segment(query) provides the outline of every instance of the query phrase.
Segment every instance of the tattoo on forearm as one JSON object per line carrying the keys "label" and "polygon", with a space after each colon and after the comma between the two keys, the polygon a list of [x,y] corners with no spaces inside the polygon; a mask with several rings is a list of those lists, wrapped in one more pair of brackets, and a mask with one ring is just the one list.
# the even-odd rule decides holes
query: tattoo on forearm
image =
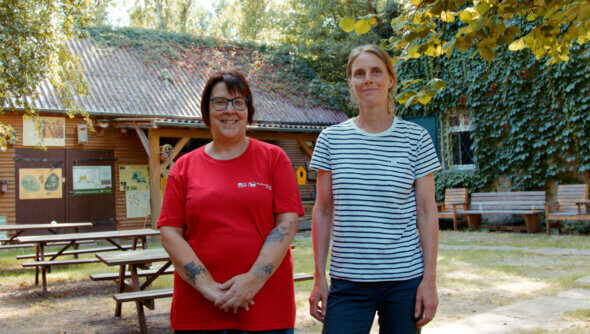
{"label": "tattoo on forearm", "polygon": [[289,235],[292,230],[293,222],[292,220],[289,220],[289,225],[288,227],[283,225],[281,225],[272,230],[267,237],[264,243],[265,244],[272,242],[275,242],[282,243],[286,236]]}
{"label": "tattoo on forearm", "polygon": [[266,279],[272,274],[273,268],[274,267],[272,263],[269,263],[265,265],[264,266],[255,268],[254,272],[262,279]]}
{"label": "tattoo on forearm", "polygon": [[194,279],[201,274],[207,272],[206,268],[201,265],[198,266],[192,261],[183,266],[186,272],[185,274],[192,284],[195,284],[196,280]]}

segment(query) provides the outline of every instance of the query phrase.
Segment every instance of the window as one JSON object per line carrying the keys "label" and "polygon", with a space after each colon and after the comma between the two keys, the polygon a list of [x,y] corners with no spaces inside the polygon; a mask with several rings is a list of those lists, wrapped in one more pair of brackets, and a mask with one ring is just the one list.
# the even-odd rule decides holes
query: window
{"label": "window", "polygon": [[473,141],[471,137],[471,133],[473,128],[467,112],[459,112],[449,116],[449,125],[447,133],[447,144],[448,146],[447,165],[453,168],[474,168],[475,164],[473,156]]}

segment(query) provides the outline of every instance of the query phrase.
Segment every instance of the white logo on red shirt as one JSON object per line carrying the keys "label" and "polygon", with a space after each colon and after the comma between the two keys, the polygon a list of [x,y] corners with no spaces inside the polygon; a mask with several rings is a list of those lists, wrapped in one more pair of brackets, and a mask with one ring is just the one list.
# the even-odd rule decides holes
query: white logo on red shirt
{"label": "white logo on red shirt", "polygon": [[237,188],[255,188],[261,186],[259,187],[264,187],[268,190],[272,190],[272,186],[268,185],[264,183],[258,182],[238,182],[237,184]]}

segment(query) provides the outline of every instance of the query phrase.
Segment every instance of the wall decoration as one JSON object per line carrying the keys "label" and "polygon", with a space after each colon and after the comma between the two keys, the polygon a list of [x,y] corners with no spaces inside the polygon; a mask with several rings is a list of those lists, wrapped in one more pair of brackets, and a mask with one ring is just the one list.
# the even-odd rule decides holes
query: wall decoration
{"label": "wall decoration", "polygon": [[[0,216],[0,226],[5,225],[7,225],[7,217],[5,216]],[[7,231],[0,231],[0,238],[5,239],[7,238]]]}
{"label": "wall decoration", "polygon": [[149,190],[149,170],[148,165],[124,165],[119,167],[119,171],[120,191],[137,190]]}
{"label": "wall decoration", "polygon": [[35,127],[34,120],[23,117],[23,146],[36,146],[42,143],[48,146],[65,146],[65,136],[66,120],[62,117],[39,117],[39,121],[41,122],[41,137],[39,137],[39,133]]}
{"label": "wall decoration", "polygon": [[53,169],[47,168],[42,169],[26,168],[21,168],[18,170],[19,174],[19,200],[32,199],[41,199],[62,198],[62,168],[57,168]]}
{"label": "wall decoration", "polygon": [[127,218],[137,218],[146,217],[150,215],[150,195],[148,190],[126,190],[126,204]]}
{"label": "wall decoration", "polygon": [[112,185],[111,166],[73,166],[73,187],[74,195],[91,194],[108,194],[112,193]]}

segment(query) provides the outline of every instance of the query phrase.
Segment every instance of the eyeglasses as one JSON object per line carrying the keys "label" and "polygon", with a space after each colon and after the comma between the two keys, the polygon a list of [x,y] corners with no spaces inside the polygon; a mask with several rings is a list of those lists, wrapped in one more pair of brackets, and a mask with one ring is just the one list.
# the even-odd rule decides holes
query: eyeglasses
{"label": "eyeglasses", "polygon": [[240,111],[247,110],[247,103],[250,99],[242,97],[237,97],[232,99],[228,99],[223,97],[215,97],[210,99],[210,103],[211,102],[214,109],[218,111],[222,111],[226,109],[229,103],[231,102],[234,109]]}

